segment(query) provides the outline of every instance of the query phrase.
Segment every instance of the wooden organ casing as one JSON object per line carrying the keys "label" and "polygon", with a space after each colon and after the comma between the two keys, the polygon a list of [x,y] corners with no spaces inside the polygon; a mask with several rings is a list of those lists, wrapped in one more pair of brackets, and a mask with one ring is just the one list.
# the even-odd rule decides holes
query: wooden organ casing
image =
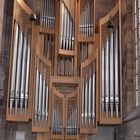
{"label": "wooden organ casing", "polygon": [[[102,55],[102,49],[105,44],[105,37],[109,34],[106,28],[106,26],[109,20],[109,14],[100,20],[99,25],[99,33],[95,33],[95,25],[97,24],[95,20],[95,8],[96,4],[94,0],[39,0],[39,8],[33,10],[22,0],[15,0],[14,3],[13,30],[13,38],[11,44],[10,66],[9,73],[9,78],[7,102],[6,121],[25,122],[32,120],[32,131],[37,133],[37,139],[40,140],[49,139],[53,140],[58,139],[68,139],[66,140],[75,139],[85,139],[90,134],[96,134],[97,130],[98,124],[120,124],[122,121],[122,102],[121,95],[122,97],[121,86],[121,42],[120,7],[120,0],[118,0],[111,12],[111,16],[115,21],[115,26],[117,26],[118,38],[118,47],[119,52],[117,56],[116,63],[118,63],[118,76],[119,83],[117,83],[119,88],[117,107],[113,103],[113,116],[114,116],[116,109],[118,113],[116,117],[106,117],[105,113],[106,109],[101,109],[107,104],[103,104],[102,95]],[[30,21],[29,18],[32,13],[37,15],[37,21]],[[111,95],[109,100],[111,104]],[[108,110],[112,110],[110,106]],[[13,81],[15,84],[13,87]],[[105,96],[104,99],[108,99]],[[108,111],[110,116],[111,113]]]}

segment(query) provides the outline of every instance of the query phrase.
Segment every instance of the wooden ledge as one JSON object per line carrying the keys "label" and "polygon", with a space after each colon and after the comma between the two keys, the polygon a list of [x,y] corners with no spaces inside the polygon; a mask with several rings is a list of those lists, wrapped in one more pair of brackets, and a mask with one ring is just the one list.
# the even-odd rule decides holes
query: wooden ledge
{"label": "wooden ledge", "polygon": [[80,78],[78,77],[62,76],[51,76],[50,80],[51,80],[52,83],[60,84],[64,84],[62,83],[67,84],[78,84],[80,80]]}
{"label": "wooden ledge", "polygon": [[67,50],[59,49],[59,53],[58,51],[59,55],[66,56],[75,56],[75,52],[71,50]]}
{"label": "wooden ledge", "polygon": [[98,123],[105,125],[117,125],[122,124],[122,119],[120,118],[100,118],[100,122]]}
{"label": "wooden ledge", "polygon": [[97,129],[95,128],[80,128],[80,133],[83,134],[96,134],[97,133]]}
{"label": "wooden ledge", "polygon": [[79,36],[78,38],[78,42],[89,42],[93,43],[95,40],[94,36],[90,37],[83,36]]}
{"label": "wooden ledge", "polygon": [[40,29],[40,33],[44,33],[45,35],[45,33],[52,34],[56,34],[55,29],[55,28],[42,27],[40,27],[39,31]]}

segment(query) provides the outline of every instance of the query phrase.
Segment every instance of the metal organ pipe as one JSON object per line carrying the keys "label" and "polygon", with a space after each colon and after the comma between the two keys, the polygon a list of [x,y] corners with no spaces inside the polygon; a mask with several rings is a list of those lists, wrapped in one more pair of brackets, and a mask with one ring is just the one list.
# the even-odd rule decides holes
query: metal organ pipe
{"label": "metal organ pipe", "polygon": [[[91,93],[92,95],[91,90],[91,74],[90,72],[89,83],[89,88],[88,95],[89,93],[88,98],[88,111],[89,123],[90,125],[91,115]],[[93,88],[94,88],[94,87],[93,86]]]}
{"label": "metal organ pipe", "polygon": [[85,88],[85,123],[87,120],[87,115],[88,107],[87,103],[88,95],[87,96],[88,92],[88,79],[86,74]]}
{"label": "metal organ pipe", "polygon": [[114,47],[115,51],[115,101],[116,115],[117,119],[119,116],[118,111],[119,113],[119,68],[118,64],[119,66],[118,60],[119,62],[118,51],[119,53],[118,44],[118,29],[116,29],[115,34],[115,49]]}
{"label": "metal organ pipe", "polygon": [[38,99],[39,97],[38,108],[38,126],[40,124],[41,112],[41,105],[42,99],[41,101],[42,97],[42,86],[43,80],[41,71],[40,70],[39,79],[39,92]]}
{"label": "metal organ pipe", "polygon": [[46,76],[45,78],[46,75],[45,70],[44,68],[44,72],[43,83],[43,89],[42,102],[42,120],[44,120],[45,112],[45,93],[46,85],[45,87],[46,81],[45,80]]}
{"label": "metal organ pipe", "polygon": [[96,100],[95,102],[96,93],[96,89],[95,91],[96,87],[95,81],[96,82],[95,72],[93,72],[92,83],[93,84],[92,87],[93,87],[92,90],[92,115],[93,119],[92,117],[93,121],[93,126],[95,122],[95,109],[96,105],[95,107]]}
{"label": "metal organ pipe", "polygon": [[85,109],[84,111],[85,108],[85,100],[84,102],[85,96],[85,82],[83,78],[83,80],[82,93],[82,115],[81,113],[82,117],[81,115],[82,119],[82,126],[84,122],[85,112],[84,113]]}
{"label": "metal organ pipe", "polygon": [[66,14],[67,12],[67,22],[66,35],[66,50],[70,49],[69,48],[69,45],[68,47],[69,43],[69,31],[70,19],[69,20],[70,13],[68,12],[68,8]]}
{"label": "metal organ pipe", "polygon": [[55,21],[55,8],[54,10],[55,5],[55,1],[53,0],[42,0],[41,3],[41,7],[42,5],[40,12],[41,10],[40,15],[40,23],[42,26],[49,27],[54,27]]}
{"label": "metal organ pipe", "polygon": [[39,86],[39,74],[40,76],[39,71],[37,66],[36,71],[36,88],[35,101],[35,122],[36,122],[38,111],[38,100]]}
{"label": "metal organ pipe", "polygon": [[26,72],[26,78],[25,91],[25,114],[27,111],[27,105],[28,101],[29,87],[29,77],[30,63],[30,43],[28,40],[27,54],[27,59]]}
{"label": "metal organ pipe", "polygon": [[[114,117],[118,118],[119,116],[119,54],[118,37],[118,29],[115,29],[111,34],[109,38],[109,39],[106,40],[106,46],[105,51],[105,53],[103,48],[102,50],[102,116],[104,111],[106,112],[106,117]],[[105,100],[105,105],[104,102],[104,98]],[[104,60],[105,58],[105,62],[104,64]],[[105,72],[105,76],[104,78],[104,74]],[[104,94],[104,90],[105,88],[105,92]],[[105,107],[105,111],[104,109]],[[109,115],[111,116],[108,116]]]}
{"label": "metal organ pipe", "polygon": [[92,15],[93,15],[92,9],[93,9],[92,5],[92,1],[88,1],[87,4],[84,9],[81,13],[80,18],[80,34],[83,36],[88,36],[88,37],[93,35],[93,19]]}
{"label": "metal organ pipe", "polygon": [[23,53],[22,66],[21,82],[21,86],[20,97],[20,111],[22,112],[23,107],[23,103],[25,92],[25,82],[26,78],[25,73],[26,75],[25,71],[26,67],[26,58],[27,52],[26,54],[27,50],[27,44],[26,37],[24,37],[23,49]]}
{"label": "metal organ pipe", "polygon": [[19,42],[18,46],[19,45],[18,51],[17,66],[16,81],[16,88],[15,103],[15,113],[17,113],[17,111],[19,100],[20,92],[20,88],[21,74],[20,76],[21,72],[21,67],[22,55],[23,41],[23,33],[20,29],[20,35]]}
{"label": "metal organ pipe", "polygon": [[19,32],[19,28],[18,24],[15,23],[15,31],[14,42],[13,57],[13,62],[12,71],[11,86],[10,101],[10,113],[11,113],[13,105],[15,93],[15,89],[16,77],[17,61],[17,56],[18,58],[17,54],[18,48],[18,42]]}
{"label": "metal organ pipe", "polygon": [[107,37],[106,44],[106,50],[105,57],[106,61],[105,59],[106,66],[105,64],[105,71],[106,77],[105,75],[106,78],[106,82],[105,80],[106,86],[105,84],[106,88],[105,86],[106,91],[105,96],[106,112],[106,116],[108,117],[109,101],[109,40]]}
{"label": "metal organ pipe", "polygon": [[95,110],[96,104],[96,86],[95,69],[96,65],[94,64],[97,62],[93,61],[90,65],[84,68],[85,70],[83,71],[84,75],[83,76],[82,93],[81,92],[82,101],[81,118],[81,126],[84,127],[88,128],[95,127],[95,114],[96,108]]}
{"label": "metal organ pipe", "polygon": [[[21,113],[22,115],[23,111],[23,107],[24,109],[24,110],[25,115],[27,111],[28,93],[28,89],[29,81],[28,83],[29,75],[29,70],[30,52],[30,46],[28,46],[28,40],[27,36],[23,33],[20,27],[16,22],[15,24],[15,30],[14,41],[13,58],[12,68],[11,83],[10,103],[10,113],[16,113],[14,114]],[[14,112],[12,112],[13,104],[15,101],[14,108]],[[18,112],[18,108],[20,108],[19,110]],[[25,100],[25,104],[24,102]]]}
{"label": "metal organ pipe", "polygon": [[[60,46],[62,50],[63,44],[63,35],[64,33],[63,29],[65,28],[61,28],[61,42]],[[64,25],[64,16],[65,18],[64,14],[65,16],[64,8],[64,4],[62,2],[62,21]]]}
{"label": "metal organ pipe", "polygon": [[102,48],[102,114],[103,116],[104,108],[104,103],[105,99],[104,101],[105,96],[105,92],[104,94],[105,90],[105,76],[104,78],[105,74],[104,76],[105,72],[105,48]]}
{"label": "metal organ pipe", "polygon": [[45,106],[46,110],[46,121],[48,121],[48,105],[49,93],[49,88],[48,87],[49,85],[46,81],[46,108]]}
{"label": "metal organ pipe", "polygon": [[113,117],[113,112],[114,98],[114,50],[113,37],[113,33],[111,33],[110,42],[110,101],[111,113],[111,117]]}
{"label": "metal organ pipe", "polygon": [[[65,4],[63,2],[64,6],[64,24],[63,24],[62,24],[61,28],[64,28],[63,31],[64,31],[63,34],[63,45],[62,49],[65,49],[66,47],[66,33],[67,19],[67,10]],[[63,20],[62,22],[63,23]],[[65,27],[63,27],[63,26],[64,26]]]}
{"label": "metal organ pipe", "polygon": [[[69,30],[69,50],[72,50],[72,22],[70,22],[70,23],[69,27],[70,25]],[[71,16],[69,16],[69,21],[72,21]]]}
{"label": "metal organ pipe", "polygon": [[61,34],[61,38],[60,49],[71,50],[73,50],[74,42],[74,23],[71,15],[69,11],[64,2],[63,0],[62,5],[62,11],[61,26],[61,32],[60,30]]}

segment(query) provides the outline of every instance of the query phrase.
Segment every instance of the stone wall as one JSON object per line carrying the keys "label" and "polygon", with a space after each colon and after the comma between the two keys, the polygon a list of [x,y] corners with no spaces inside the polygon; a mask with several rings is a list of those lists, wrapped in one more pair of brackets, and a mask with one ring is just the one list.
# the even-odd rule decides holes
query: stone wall
{"label": "stone wall", "polygon": [[97,134],[95,135],[90,135],[88,140],[114,140],[114,128],[112,127],[98,127]]}

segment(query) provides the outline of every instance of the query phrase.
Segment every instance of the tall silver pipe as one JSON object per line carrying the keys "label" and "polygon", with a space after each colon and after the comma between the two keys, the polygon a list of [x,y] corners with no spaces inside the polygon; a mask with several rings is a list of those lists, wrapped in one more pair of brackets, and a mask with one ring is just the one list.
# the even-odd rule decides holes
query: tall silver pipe
{"label": "tall silver pipe", "polygon": [[89,86],[89,88],[88,95],[89,93],[88,98],[88,114],[89,124],[90,126],[91,116],[91,98],[92,100],[91,95],[91,85],[92,87],[91,82],[91,73],[90,71],[89,84],[88,82]]}
{"label": "tall silver pipe", "polygon": [[111,113],[111,117],[113,117],[113,113],[114,99],[114,52],[113,37],[113,33],[111,33],[110,44],[110,101]]}
{"label": "tall silver pipe", "polygon": [[91,19],[91,36],[93,36],[94,30],[94,29],[93,26],[94,28],[93,23],[94,25],[93,16],[94,11],[93,8],[94,10],[93,5],[93,1],[90,1],[91,16],[90,15]]}
{"label": "tall silver pipe", "polygon": [[69,33],[69,50],[73,49],[72,48],[72,18],[73,17],[69,16],[70,20],[70,24]]}
{"label": "tall silver pipe", "polygon": [[105,60],[106,60],[105,64],[106,62],[105,67],[105,71],[106,77],[105,75],[106,81],[105,83],[106,83],[105,87],[106,86],[105,90],[106,89],[105,99],[106,109],[106,117],[108,117],[109,101],[109,41],[107,37],[106,43],[106,47]]}
{"label": "tall silver pipe", "polygon": [[62,10],[61,8],[62,12],[62,16],[61,19],[62,17],[61,30],[61,41],[60,48],[63,49],[62,46],[63,48],[63,40],[64,28],[63,29],[64,21],[65,16],[64,18],[65,14],[64,11],[65,13],[64,8],[64,3],[60,4],[62,5]]}
{"label": "tall silver pipe", "polygon": [[104,78],[105,74],[104,76],[105,72],[105,50],[106,49],[102,48],[102,116],[104,111],[104,105],[105,95],[104,91],[105,93],[105,76]]}
{"label": "tall silver pipe", "polygon": [[46,103],[45,107],[46,111],[45,109],[46,117],[46,124],[48,121],[48,105],[49,101],[48,103],[49,99],[49,92],[48,83],[46,83]]}
{"label": "tall silver pipe", "polygon": [[36,123],[38,111],[38,101],[39,87],[39,74],[40,76],[38,68],[36,68],[36,85],[35,98],[35,125]]}
{"label": "tall silver pipe", "polygon": [[24,41],[23,45],[24,43],[23,48],[23,53],[22,64],[22,68],[21,81],[21,85],[20,98],[20,112],[22,113],[23,106],[23,102],[25,93],[25,82],[26,78],[25,73],[26,75],[25,71],[26,67],[26,59],[27,55],[26,57],[27,53],[27,43],[25,35],[24,37]]}
{"label": "tall silver pipe", "polygon": [[120,103],[119,98],[119,62],[118,64],[119,58],[118,54],[119,50],[118,46],[119,48],[118,43],[118,29],[116,29],[115,34],[115,49],[114,47],[115,51],[115,100],[116,114],[117,119],[119,116],[118,111],[119,113],[119,101]]}
{"label": "tall silver pipe", "polygon": [[29,78],[30,64],[30,43],[28,40],[28,44],[27,57],[27,61],[26,74],[26,78],[25,91],[25,115],[27,111],[28,101],[29,87]]}
{"label": "tall silver pipe", "polygon": [[93,13],[91,12],[93,7],[92,6],[92,2],[90,0],[89,5],[89,16],[90,14],[89,19],[89,25],[90,31],[89,32],[89,36],[92,36],[92,21],[91,21]]}
{"label": "tall silver pipe", "polygon": [[65,4],[64,5],[64,15],[65,13],[64,20],[64,28],[63,41],[64,39],[63,44],[63,48],[61,49],[66,49],[66,35],[67,21],[67,10]]}
{"label": "tall silver pipe", "polygon": [[86,5],[84,13],[85,15],[84,14],[85,18],[85,26],[84,24],[85,28],[85,32],[84,36],[87,36],[87,18],[88,20],[87,11],[87,7]]}
{"label": "tall silver pipe", "polygon": [[86,73],[86,77],[85,90],[85,125],[87,122],[86,123],[87,119],[87,115],[88,107],[87,103],[88,95],[87,96],[88,92],[88,78]]}
{"label": "tall silver pipe", "polygon": [[96,99],[95,101],[96,97],[95,99],[96,95],[96,83],[95,85],[96,81],[96,77],[95,72],[93,72],[92,83],[93,84],[92,87],[93,87],[92,90],[92,115],[93,119],[92,117],[93,121],[93,125],[94,127],[95,119],[95,112],[96,108],[95,110],[96,104]]}
{"label": "tall silver pipe", "polygon": [[46,84],[45,75],[46,77],[45,70],[44,68],[44,72],[43,83],[43,89],[42,102],[42,121],[44,121],[45,113],[45,99],[46,101],[45,96]]}
{"label": "tall silver pipe", "polygon": [[42,74],[40,71],[39,78],[39,93],[38,97],[39,97],[38,110],[38,127],[40,124],[41,113],[41,109],[42,95],[42,85],[43,81]]}
{"label": "tall silver pipe", "polygon": [[68,47],[69,43],[69,31],[70,19],[69,20],[70,13],[68,12],[68,8],[67,10],[67,26],[66,30],[67,28],[66,33],[66,50],[68,50],[69,46]]}
{"label": "tall silver pipe", "polygon": [[85,106],[85,99],[84,101],[85,97],[85,82],[83,78],[82,92],[82,115],[81,113],[82,121],[82,126],[84,124],[84,120],[85,114],[84,110]]}
{"label": "tall silver pipe", "polygon": [[88,19],[87,30],[87,36],[90,36],[90,15],[91,17],[90,12],[90,8],[89,3],[88,1],[87,7],[88,13],[87,11],[88,15]]}
{"label": "tall silver pipe", "polygon": [[15,113],[17,113],[18,104],[19,102],[20,88],[21,74],[21,67],[22,55],[23,41],[23,34],[21,30],[20,31],[20,37],[19,42],[18,46],[19,44],[18,48],[18,52],[17,65],[16,81],[16,94],[15,99],[16,97],[15,102]]}
{"label": "tall silver pipe", "polygon": [[74,37],[75,25],[73,20],[72,23],[72,45],[71,50],[74,50]]}
{"label": "tall silver pipe", "polygon": [[15,33],[14,40],[14,44],[13,48],[14,46],[13,53],[13,62],[12,71],[11,86],[10,102],[10,113],[11,113],[13,105],[15,93],[15,89],[16,75],[17,63],[17,59],[18,55],[17,57],[18,47],[18,41],[19,31],[19,27],[17,23],[15,23]]}

